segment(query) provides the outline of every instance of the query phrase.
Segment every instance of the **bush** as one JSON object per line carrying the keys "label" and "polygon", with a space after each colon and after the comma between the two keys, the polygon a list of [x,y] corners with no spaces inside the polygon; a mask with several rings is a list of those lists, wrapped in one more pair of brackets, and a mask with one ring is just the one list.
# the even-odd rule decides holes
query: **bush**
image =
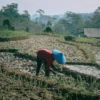
{"label": "bush", "polygon": [[85,35],[83,35],[83,37],[88,37]]}
{"label": "bush", "polygon": [[11,25],[11,24],[9,19],[5,19],[4,21],[3,19],[3,27],[7,25],[8,27],[8,29]]}
{"label": "bush", "polygon": [[52,28],[50,27],[45,27],[47,28],[43,31],[46,32],[53,32]]}
{"label": "bush", "polygon": [[73,36],[65,36],[64,39],[70,41],[76,40],[75,39],[75,37]]}
{"label": "bush", "polygon": [[29,32],[29,28],[27,26],[26,28],[26,32]]}
{"label": "bush", "polygon": [[10,30],[15,31],[15,27],[14,26],[10,26],[9,29]]}

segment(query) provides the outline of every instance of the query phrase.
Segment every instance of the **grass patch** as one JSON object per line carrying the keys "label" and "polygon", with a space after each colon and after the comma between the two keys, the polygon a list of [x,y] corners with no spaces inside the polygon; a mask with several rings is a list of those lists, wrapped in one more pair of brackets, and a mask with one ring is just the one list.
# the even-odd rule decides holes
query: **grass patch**
{"label": "grass patch", "polygon": [[4,30],[0,30],[0,41],[4,41],[15,40],[24,39],[29,37],[29,34],[27,32],[23,31],[16,31]]}
{"label": "grass patch", "polygon": [[0,30],[0,38],[8,38],[21,36],[28,36],[28,33],[24,31],[16,31],[4,30]]}
{"label": "grass patch", "polygon": [[72,41],[82,43],[95,44],[99,43],[100,42],[100,38],[96,38],[86,37],[77,37],[73,35],[65,35],[64,38],[64,40],[68,41]]}
{"label": "grass patch", "polygon": [[76,37],[75,40],[77,42],[81,42],[93,44],[97,44],[100,40],[100,38],[96,39],[98,38],[92,38],[80,37]]}

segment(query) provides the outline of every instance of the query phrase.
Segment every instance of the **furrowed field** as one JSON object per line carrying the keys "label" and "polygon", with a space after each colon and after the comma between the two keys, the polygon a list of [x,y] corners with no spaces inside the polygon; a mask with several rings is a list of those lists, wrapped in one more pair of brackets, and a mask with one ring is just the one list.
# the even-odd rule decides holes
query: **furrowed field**
{"label": "furrowed field", "polygon": [[[0,31],[0,100],[100,100],[100,38],[96,39],[96,38],[75,37],[75,39],[71,41],[66,40],[67,36],[49,35],[30,35],[27,33],[16,31],[13,34],[13,31]],[[44,77],[44,67],[41,68],[40,76],[36,77],[35,75],[36,65],[36,52],[42,48],[46,48],[51,50],[56,49],[60,50],[61,51],[65,54],[67,60],[66,67],[61,66],[63,65],[56,64],[58,68],[57,72],[59,73],[56,75],[50,74],[52,75],[48,78]]]}

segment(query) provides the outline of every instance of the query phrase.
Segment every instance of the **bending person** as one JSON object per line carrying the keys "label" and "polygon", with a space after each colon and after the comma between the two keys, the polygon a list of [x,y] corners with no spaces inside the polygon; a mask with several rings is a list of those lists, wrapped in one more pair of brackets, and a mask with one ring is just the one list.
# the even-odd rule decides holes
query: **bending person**
{"label": "bending person", "polygon": [[53,51],[46,49],[42,49],[38,51],[37,54],[37,62],[36,75],[38,76],[40,71],[41,65],[44,64],[45,68],[45,76],[49,76],[51,71],[54,75],[55,74],[57,73],[52,69],[55,69],[56,68],[54,63],[55,59],[58,63],[63,64],[66,62],[66,59],[62,52],[61,52],[58,50],[54,49]]}

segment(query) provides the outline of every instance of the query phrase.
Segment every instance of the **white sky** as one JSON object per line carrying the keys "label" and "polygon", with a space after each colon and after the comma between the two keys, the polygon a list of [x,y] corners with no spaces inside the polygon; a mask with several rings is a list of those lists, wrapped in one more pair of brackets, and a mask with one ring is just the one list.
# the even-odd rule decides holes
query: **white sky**
{"label": "white sky", "polygon": [[71,11],[77,13],[90,13],[95,11],[100,5],[100,0],[0,0],[0,8],[1,10],[2,6],[6,6],[7,4],[16,3],[18,4],[18,9],[20,14],[21,13],[25,10],[27,10],[31,16],[32,15],[35,14],[38,9],[40,9],[44,10],[45,14],[50,15],[63,14],[68,11]]}

